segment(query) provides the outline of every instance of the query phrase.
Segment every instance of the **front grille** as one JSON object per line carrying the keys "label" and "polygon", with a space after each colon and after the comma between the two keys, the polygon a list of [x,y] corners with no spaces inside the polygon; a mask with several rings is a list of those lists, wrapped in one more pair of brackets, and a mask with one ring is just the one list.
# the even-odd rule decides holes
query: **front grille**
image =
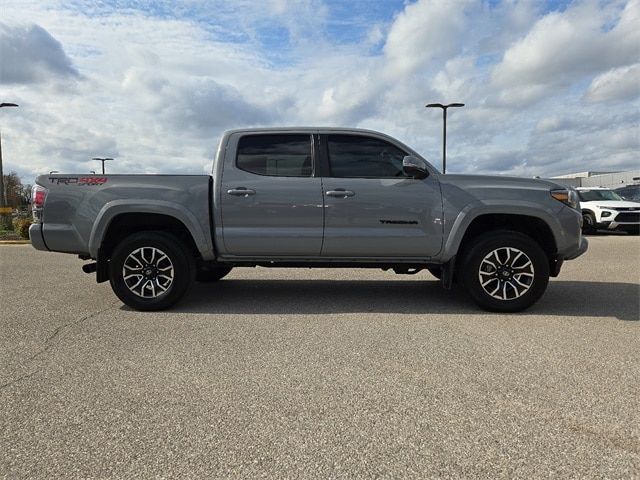
{"label": "front grille", "polygon": [[625,211],[640,211],[637,207],[616,207],[612,209],[620,212]]}
{"label": "front grille", "polygon": [[619,223],[622,222],[640,222],[640,212],[636,213],[620,213],[616,216],[614,221]]}

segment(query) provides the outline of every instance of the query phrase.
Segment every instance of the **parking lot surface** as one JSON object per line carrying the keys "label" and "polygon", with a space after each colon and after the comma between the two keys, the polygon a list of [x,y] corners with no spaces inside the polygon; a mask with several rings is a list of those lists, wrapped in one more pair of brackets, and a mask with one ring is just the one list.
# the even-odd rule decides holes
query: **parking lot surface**
{"label": "parking lot surface", "polygon": [[80,271],[82,262],[74,256],[39,252],[28,246],[0,245],[0,477],[17,478],[89,477],[110,478],[191,476],[229,478],[611,477],[640,477],[640,237],[592,235],[588,253],[565,265],[560,277],[552,280],[543,299],[526,313],[505,315],[481,312],[459,291],[444,291],[426,271],[410,277],[372,270],[238,269],[216,285],[200,284],[171,312],[139,313],[122,306],[107,285]]}

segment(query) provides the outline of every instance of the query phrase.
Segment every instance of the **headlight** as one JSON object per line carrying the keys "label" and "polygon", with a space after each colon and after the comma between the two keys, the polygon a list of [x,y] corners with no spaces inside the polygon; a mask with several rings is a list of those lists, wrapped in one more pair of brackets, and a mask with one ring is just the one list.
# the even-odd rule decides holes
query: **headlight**
{"label": "headlight", "polygon": [[552,190],[550,193],[553,198],[564,203],[572,208],[577,209],[579,206],[579,200],[577,192],[575,190],[565,189],[558,190]]}
{"label": "headlight", "polygon": [[604,211],[601,213],[601,217],[606,218],[606,217],[610,217],[612,214],[612,212],[608,211]]}

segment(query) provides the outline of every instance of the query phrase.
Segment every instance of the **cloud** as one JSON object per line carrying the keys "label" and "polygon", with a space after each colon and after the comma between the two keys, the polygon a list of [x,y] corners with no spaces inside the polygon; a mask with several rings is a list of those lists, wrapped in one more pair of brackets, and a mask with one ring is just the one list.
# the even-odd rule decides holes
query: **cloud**
{"label": "cloud", "polygon": [[160,109],[161,114],[178,128],[193,129],[204,135],[209,135],[213,132],[234,127],[238,125],[255,126],[264,125],[277,121],[278,117],[277,113],[261,107],[244,98],[238,90],[232,86],[220,84],[211,79],[190,81],[177,87],[164,88],[165,93],[163,105]]}
{"label": "cloud", "polygon": [[594,2],[578,3],[563,12],[552,12],[539,19],[525,37],[518,41],[505,51],[502,61],[493,69],[492,78],[494,85],[503,89],[500,98],[503,104],[514,103],[521,105],[531,104],[547,95],[554,95],[561,89],[570,85],[580,76],[637,62],[638,58],[640,41],[640,0],[630,0],[611,28],[608,23],[613,7],[600,9]]}
{"label": "cloud", "polygon": [[585,99],[590,102],[602,102],[626,100],[637,98],[640,94],[640,63],[624,67],[616,68],[595,77],[591,83],[585,94]]}
{"label": "cloud", "polygon": [[79,78],[80,76],[69,57],[65,53],[61,44],[43,28],[37,25],[11,27],[0,22],[0,83],[7,84],[20,84],[43,83],[49,82],[51,77],[66,78]]}
{"label": "cloud", "polygon": [[398,15],[389,31],[384,48],[384,52],[390,63],[389,68],[397,75],[406,75],[425,65],[430,59],[451,55],[455,53],[462,38],[461,34],[465,25],[464,10],[471,2],[463,0],[419,0],[415,3],[408,4],[402,12]]}

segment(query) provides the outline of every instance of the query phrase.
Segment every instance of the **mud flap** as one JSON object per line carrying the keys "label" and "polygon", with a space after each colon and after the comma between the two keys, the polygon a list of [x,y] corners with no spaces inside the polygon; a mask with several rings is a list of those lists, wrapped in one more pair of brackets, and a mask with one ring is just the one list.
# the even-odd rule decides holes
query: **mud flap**
{"label": "mud flap", "polygon": [[440,280],[441,284],[443,288],[448,290],[452,288],[456,260],[456,256],[454,256],[446,263],[442,267],[442,272]]}

